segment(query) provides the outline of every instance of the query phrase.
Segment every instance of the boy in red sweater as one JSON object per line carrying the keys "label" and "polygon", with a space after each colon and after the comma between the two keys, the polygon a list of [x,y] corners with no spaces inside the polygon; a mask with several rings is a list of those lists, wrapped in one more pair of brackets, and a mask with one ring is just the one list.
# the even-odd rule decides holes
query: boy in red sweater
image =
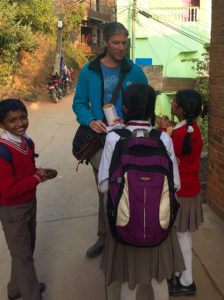
{"label": "boy in red sweater", "polygon": [[34,265],[33,253],[35,248],[36,224],[36,186],[40,183],[57,176],[57,171],[53,169],[36,168],[35,163],[34,143],[26,134],[26,130],[28,126],[28,116],[26,107],[20,100],[12,99],[7,99],[0,102],[0,127],[5,129],[0,138],[0,219],[12,260],[11,273],[11,277],[8,286],[8,299],[13,300],[21,297],[25,300],[38,300],[42,299],[41,293],[46,289],[44,283],[39,283],[37,277]]}

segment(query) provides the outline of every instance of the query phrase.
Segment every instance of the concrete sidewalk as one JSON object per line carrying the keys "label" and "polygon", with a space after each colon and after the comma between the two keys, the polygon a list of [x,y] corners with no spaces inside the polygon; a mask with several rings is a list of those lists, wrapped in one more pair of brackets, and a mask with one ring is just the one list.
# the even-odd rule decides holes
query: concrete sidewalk
{"label": "concrete sidewalk", "polygon": [[[41,155],[37,160],[37,166],[57,168],[58,172],[57,179],[38,185],[38,211],[37,242],[35,254],[35,261],[39,279],[47,284],[47,289],[44,295],[44,300],[106,300],[104,285],[104,277],[99,268],[100,258],[87,259],[85,255],[87,248],[95,242],[97,227],[97,195],[94,178],[90,166],[81,165],[78,172],[74,171],[78,163],[71,154],[71,145],[77,124],[71,108],[72,102],[72,95],[62,99],[58,104],[50,103],[35,103],[28,106],[30,125],[28,133],[34,140],[36,144],[36,152]],[[197,233],[193,233],[193,267],[194,279],[198,289],[196,297],[188,297],[170,298],[183,300],[187,299],[198,300],[219,300],[224,299],[224,225],[204,204],[205,222]],[[2,230],[0,228],[0,300],[7,300],[6,288],[10,272],[10,258]],[[153,298],[150,288],[141,285],[138,291],[138,300],[152,300]],[[119,300],[119,284],[114,284],[108,291],[110,300]]]}

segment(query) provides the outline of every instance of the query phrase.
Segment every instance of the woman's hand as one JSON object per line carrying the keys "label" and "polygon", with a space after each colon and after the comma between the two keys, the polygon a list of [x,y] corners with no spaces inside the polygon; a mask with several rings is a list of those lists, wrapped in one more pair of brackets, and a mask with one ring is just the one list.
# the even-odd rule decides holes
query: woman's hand
{"label": "woman's hand", "polygon": [[108,133],[106,124],[103,121],[99,120],[92,120],[88,125],[91,129],[97,133],[106,133],[106,134]]}
{"label": "woman's hand", "polygon": [[119,117],[117,117],[113,119],[113,123],[109,126],[114,126],[118,124],[123,124],[124,122],[123,118]]}

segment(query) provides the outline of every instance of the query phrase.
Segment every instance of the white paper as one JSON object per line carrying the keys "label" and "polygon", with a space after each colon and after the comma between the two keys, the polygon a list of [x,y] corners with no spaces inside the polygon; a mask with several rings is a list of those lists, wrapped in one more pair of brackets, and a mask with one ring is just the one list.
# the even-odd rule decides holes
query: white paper
{"label": "white paper", "polygon": [[117,115],[114,105],[109,106],[111,107],[103,108],[103,109],[105,117],[109,126],[112,124],[113,124],[113,120],[117,117]]}

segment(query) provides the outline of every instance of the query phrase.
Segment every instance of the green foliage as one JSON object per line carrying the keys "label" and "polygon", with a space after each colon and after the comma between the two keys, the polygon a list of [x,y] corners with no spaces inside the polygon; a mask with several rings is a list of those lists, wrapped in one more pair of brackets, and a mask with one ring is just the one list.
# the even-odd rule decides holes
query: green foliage
{"label": "green foliage", "polygon": [[82,6],[82,5],[73,4],[72,2],[65,4],[64,11],[65,9],[64,21],[65,25],[64,32],[64,38],[67,39],[68,39],[73,42],[76,40],[78,31],[79,31],[82,20],[84,16],[84,10]]}
{"label": "green foliage", "polygon": [[51,0],[22,0],[24,1],[16,0],[12,0],[11,3],[16,4],[18,8],[17,13],[17,19],[20,20],[21,24],[25,26],[30,26],[33,32],[34,31],[44,32],[45,33],[52,32],[54,27],[56,26],[57,17],[56,15],[52,13],[53,5],[54,7],[54,2]]}
{"label": "green foliage", "polygon": [[16,3],[10,4],[8,0],[1,0],[0,5],[0,85],[4,85],[11,82],[13,70],[17,65],[17,61],[16,59],[18,54],[21,49],[25,49],[27,51],[33,51],[37,45],[37,41],[32,32],[30,26],[23,26],[20,21],[17,20],[17,16],[18,6]]}
{"label": "green foliage", "polygon": [[81,49],[75,48],[73,43],[69,41],[65,41],[64,45],[63,49],[64,47],[63,53],[64,51],[64,59],[66,63],[66,66],[70,68],[72,67],[75,70],[80,70],[83,66],[88,60],[85,52]]}
{"label": "green foliage", "polygon": [[[40,37],[44,35],[51,39],[57,40],[56,39],[57,22],[59,18],[59,13],[54,10],[55,4],[55,0],[0,0],[0,92],[7,89],[8,86],[12,85],[14,74],[18,77],[21,67],[20,60],[26,56],[24,56],[26,52],[34,52],[40,43]],[[64,6],[60,13],[64,15],[64,20],[65,26],[63,32],[66,65],[75,69],[79,69],[86,61],[85,53],[81,50],[77,50],[72,43],[75,41],[84,15],[84,11],[81,5],[72,3],[70,0],[63,0]],[[30,65],[32,62],[32,57],[30,60]]]}
{"label": "green foliage", "polygon": [[203,53],[201,57],[196,59],[194,58],[182,60],[182,62],[188,61],[193,63],[192,69],[195,70],[196,70],[198,76],[196,78],[195,86],[195,90],[199,92],[201,94],[203,103],[203,106],[207,106],[209,93],[209,76],[208,78],[209,70],[209,54],[207,53]]}
{"label": "green foliage", "polygon": [[203,118],[201,117],[198,118],[198,124],[202,135],[203,143],[203,147],[202,151],[205,152],[209,151],[208,150],[208,117],[206,114]]}
{"label": "green foliage", "polygon": [[0,86],[10,85],[15,69],[19,66],[18,55],[23,48],[26,51],[31,52],[35,50],[38,44],[38,41],[34,33],[37,31],[45,33],[52,31],[56,24],[57,16],[52,13],[52,9],[54,4],[52,0],[1,0],[0,3]]}

